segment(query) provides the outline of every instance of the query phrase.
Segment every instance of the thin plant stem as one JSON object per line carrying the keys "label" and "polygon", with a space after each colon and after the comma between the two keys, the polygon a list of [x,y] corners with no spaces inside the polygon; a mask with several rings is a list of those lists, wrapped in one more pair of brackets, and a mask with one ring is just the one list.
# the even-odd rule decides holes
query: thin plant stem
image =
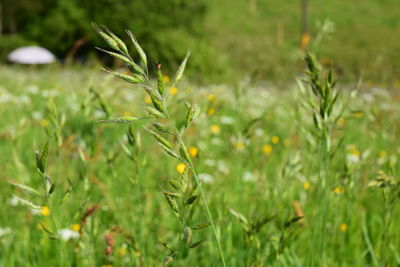
{"label": "thin plant stem", "polygon": [[[208,218],[210,222],[217,245],[223,266],[225,267],[227,266],[225,260],[224,256],[218,235],[213,218],[212,217],[204,192],[202,188],[201,183],[198,177],[193,164],[190,159],[187,162],[188,166],[192,173],[200,193],[201,198],[205,207]],[[174,131],[179,143],[184,143],[181,135],[172,120],[166,108],[164,102],[163,104],[164,108],[166,117]]]}

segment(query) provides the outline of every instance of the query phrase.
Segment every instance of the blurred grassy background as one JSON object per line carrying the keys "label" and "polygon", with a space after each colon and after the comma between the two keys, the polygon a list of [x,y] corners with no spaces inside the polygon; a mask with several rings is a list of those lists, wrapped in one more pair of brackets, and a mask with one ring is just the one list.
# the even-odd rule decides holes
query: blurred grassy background
{"label": "blurred grassy background", "polygon": [[[189,0],[137,0],[133,1],[123,0],[116,1],[106,0],[90,1],[72,0],[68,1],[56,0],[19,1],[7,0],[0,0],[1,9],[0,46],[0,56],[3,62],[10,51],[21,45],[36,44],[46,47],[63,60],[69,56],[77,62],[88,62],[96,52],[93,47],[101,44],[90,25],[91,21],[103,24],[120,35],[124,35],[124,28],[130,28],[148,51],[153,62],[159,60],[174,69],[189,48],[194,52],[189,69],[192,77],[200,81],[237,81],[248,75],[254,80],[286,80],[302,70],[300,47],[301,32],[300,17],[300,0],[281,1],[277,0],[220,0],[216,1],[204,0],[193,1]],[[400,34],[400,7],[397,0],[364,1],[358,0],[341,1],[327,0],[309,0],[309,27],[311,38],[309,49],[317,53],[323,64],[330,65],[341,75],[342,79],[356,79],[361,78],[377,82],[391,82],[400,78],[399,38]]]}

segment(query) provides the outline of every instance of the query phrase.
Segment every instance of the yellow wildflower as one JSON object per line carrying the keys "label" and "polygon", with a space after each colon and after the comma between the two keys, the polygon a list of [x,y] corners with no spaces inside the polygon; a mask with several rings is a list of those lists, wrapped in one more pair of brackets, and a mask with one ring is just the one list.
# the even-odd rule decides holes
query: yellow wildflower
{"label": "yellow wildflower", "polygon": [[289,146],[291,143],[290,139],[284,139],[283,143],[284,145],[285,146]]}
{"label": "yellow wildflower", "polygon": [[345,189],[344,187],[335,187],[333,190],[334,193],[339,194],[344,193]]}
{"label": "yellow wildflower", "polygon": [[235,146],[237,150],[243,150],[245,148],[245,144],[243,142],[239,141],[237,142],[236,142]]}
{"label": "yellow wildflower", "polygon": [[304,50],[308,45],[310,41],[310,35],[306,33],[304,33],[301,38],[301,49]]}
{"label": "yellow wildflower", "polygon": [[207,113],[210,117],[211,116],[215,114],[215,109],[214,108],[209,108],[211,109],[208,109]]}
{"label": "yellow wildflower", "polygon": [[343,223],[340,225],[340,229],[343,233],[344,232],[346,231],[348,227],[347,228],[347,224]]}
{"label": "yellow wildflower", "polygon": [[386,152],[384,150],[380,150],[378,154],[379,158],[385,158],[386,156]]}
{"label": "yellow wildflower", "polygon": [[349,153],[354,156],[360,156],[360,151],[359,151],[356,149],[353,149],[349,150]]}
{"label": "yellow wildflower", "polygon": [[151,97],[148,95],[147,95],[144,100],[146,104],[151,104],[152,102]]}
{"label": "yellow wildflower", "polygon": [[178,91],[177,87],[171,87],[169,91],[170,95],[176,95]]}
{"label": "yellow wildflower", "polygon": [[44,216],[48,216],[50,215],[50,211],[49,207],[45,206],[44,206],[40,208],[42,209],[41,210],[40,213]]}
{"label": "yellow wildflower", "polygon": [[190,155],[194,158],[197,157],[199,151],[197,150],[199,149],[193,146],[191,147],[189,147],[188,151]]}
{"label": "yellow wildflower", "polygon": [[307,181],[303,183],[303,186],[304,190],[309,190],[311,186],[310,182]]}
{"label": "yellow wildflower", "polygon": [[274,144],[278,144],[280,140],[278,136],[273,136],[271,139],[272,143]]}
{"label": "yellow wildflower", "polygon": [[263,153],[268,156],[271,155],[272,151],[272,146],[268,144],[267,144],[263,146],[262,149]]}
{"label": "yellow wildflower", "polygon": [[80,228],[80,224],[73,224],[72,226],[72,230],[76,232],[79,232],[81,227]]}
{"label": "yellow wildflower", "polygon": [[220,126],[216,125],[211,125],[211,128],[210,129],[212,134],[219,134],[221,129],[220,130]]}
{"label": "yellow wildflower", "polygon": [[129,111],[123,113],[123,117],[131,117],[132,116],[131,112],[127,112]]}
{"label": "yellow wildflower", "polygon": [[46,127],[48,127],[49,123],[49,121],[45,119],[41,119],[40,121],[40,125],[45,128]]}
{"label": "yellow wildflower", "polygon": [[343,127],[345,123],[345,119],[343,118],[339,118],[337,122],[337,125]]}
{"label": "yellow wildflower", "polygon": [[216,96],[214,94],[210,94],[210,96],[209,94],[207,98],[209,102],[212,102],[216,100]]}
{"label": "yellow wildflower", "polygon": [[358,111],[354,113],[354,115],[356,118],[360,118],[364,117],[364,113],[362,111]]}
{"label": "yellow wildflower", "polygon": [[169,76],[165,75],[163,77],[163,82],[165,83],[169,83],[170,79]]}
{"label": "yellow wildflower", "polygon": [[127,254],[127,248],[124,246],[123,246],[119,248],[116,253],[118,254],[116,255],[123,256]]}
{"label": "yellow wildflower", "polygon": [[179,174],[183,174],[184,173],[186,169],[186,165],[183,163],[179,163],[176,167],[176,169]]}

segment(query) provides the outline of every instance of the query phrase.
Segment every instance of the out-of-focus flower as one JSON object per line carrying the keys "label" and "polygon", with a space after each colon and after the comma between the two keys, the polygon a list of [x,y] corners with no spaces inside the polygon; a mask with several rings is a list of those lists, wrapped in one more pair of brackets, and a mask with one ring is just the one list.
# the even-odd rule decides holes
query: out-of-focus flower
{"label": "out-of-focus flower", "polygon": [[184,173],[186,169],[186,165],[183,163],[179,163],[176,167],[176,169],[179,174],[183,174]]}
{"label": "out-of-focus flower", "polygon": [[205,173],[200,173],[198,176],[199,180],[205,183],[210,184],[214,183],[214,179],[215,180],[213,176],[209,174]]}
{"label": "out-of-focus flower", "polygon": [[41,119],[40,122],[41,127],[45,128],[48,127],[49,123],[49,121],[45,119]]}
{"label": "out-of-focus flower", "polygon": [[343,118],[339,118],[337,121],[337,125],[343,127],[345,123],[345,119]]}
{"label": "out-of-focus flower", "polygon": [[172,95],[176,95],[178,92],[178,88],[176,87],[171,87],[169,90],[169,94]]}
{"label": "out-of-focus flower", "polygon": [[254,182],[256,179],[255,175],[251,172],[247,171],[243,173],[243,181],[248,182]]}
{"label": "out-of-focus flower", "polygon": [[209,116],[213,116],[215,113],[216,112],[214,108],[211,108],[207,110],[207,113]]}
{"label": "out-of-focus flower", "polygon": [[194,158],[197,157],[199,151],[198,148],[197,148],[193,146],[191,147],[189,147],[188,151],[190,155]]}
{"label": "out-of-focus flower", "polygon": [[234,119],[231,117],[226,116],[222,116],[220,120],[222,124],[230,125],[234,123]]}
{"label": "out-of-focus flower", "polygon": [[310,182],[306,181],[303,183],[303,186],[304,190],[308,190],[312,187],[311,186]]}
{"label": "out-of-focus flower", "polygon": [[45,206],[43,206],[42,208],[41,206],[40,214],[44,216],[50,216],[51,213],[49,207]]}
{"label": "out-of-focus flower", "polygon": [[78,239],[80,235],[79,232],[69,229],[60,229],[58,232],[59,235],[62,240],[67,241],[74,239]]}
{"label": "out-of-focus flower", "polygon": [[170,81],[170,80],[169,76],[165,75],[162,77],[164,83],[169,83]]}
{"label": "out-of-focus flower", "polygon": [[345,188],[343,187],[335,187],[333,190],[334,193],[339,194],[340,194],[345,192]]}
{"label": "out-of-focus flower", "polygon": [[364,117],[364,112],[360,111],[356,111],[358,112],[354,112],[354,117],[356,118],[360,118]]}
{"label": "out-of-focus flower", "polygon": [[216,100],[216,98],[215,94],[209,94],[207,98],[209,102],[212,102]]}
{"label": "out-of-focus flower", "polygon": [[73,231],[78,232],[79,232],[81,227],[80,224],[74,223],[76,224],[73,224],[71,228],[72,228]]}
{"label": "out-of-focus flower", "polygon": [[273,149],[271,145],[267,144],[265,144],[264,146],[263,144],[262,150],[264,154],[268,156],[271,155]]}
{"label": "out-of-focus flower", "polygon": [[117,255],[120,256],[124,256],[128,253],[127,249],[127,245],[125,244],[123,244],[116,252]]}
{"label": "out-of-focus flower", "polygon": [[210,130],[212,134],[216,134],[215,135],[220,133],[220,129],[221,130],[219,125],[211,125]]}
{"label": "out-of-focus flower", "polygon": [[360,158],[361,154],[359,150],[353,145],[348,145],[347,148],[347,160],[352,163],[356,163],[360,161]]}
{"label": "out-of-focus flower", "polygon": [[240,151],[244,150],[245,146],[244,142],[240,141],[237,141],[235,144],[235,148]]}
{"label": "out-of-focus flower", "polygon": [[271,142],[274,144],[278,144],[280,140],[281,139],[277,136],[273,136],[271,139]]}
{"label": "out-of-focus flower", "polygon": [[385,158],[387,154],[386,153],[384,150],[380,150],[378,153],[378,157],[381,158]]}
{"label": "out-of-focus flower", "polygon": [[342,232],[346,232],[348,227],[347,228],[347,224],[343,223],[340,225],[340,229]]}

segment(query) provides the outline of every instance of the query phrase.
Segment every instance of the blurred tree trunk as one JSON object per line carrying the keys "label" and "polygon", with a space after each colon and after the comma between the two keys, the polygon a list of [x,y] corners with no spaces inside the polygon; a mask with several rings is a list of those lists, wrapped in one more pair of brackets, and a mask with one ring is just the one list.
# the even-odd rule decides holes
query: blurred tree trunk
{"label": "blurred tree trunk", "polygon": [[2,1],[0,0],[0,36],[2,35],[3,29],[3,21],[2,6]]}
{"label": "blurred tree trunk", "polygon": [[301,0],[301,31],[302,35],[307,34],[308,34],[308,0]]}
{"label": "blurred tree trunk", "polygon": [[309,21],[308,6],[308,0],[301,0],[301,37],[300,46],[302,50],[306,50],[310,40],[309,30],[308,19]]}

